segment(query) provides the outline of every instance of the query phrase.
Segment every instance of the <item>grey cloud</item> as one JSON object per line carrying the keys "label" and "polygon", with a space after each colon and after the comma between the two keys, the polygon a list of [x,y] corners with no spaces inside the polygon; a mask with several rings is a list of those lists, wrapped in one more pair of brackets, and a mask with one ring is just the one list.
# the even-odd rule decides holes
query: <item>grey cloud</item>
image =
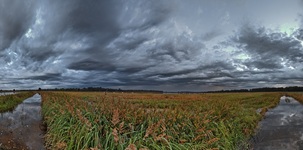
{"label": "grey cloud", "polygon": [[[241,8],[234,9],[239,4],[235,2],[226,3],[191,1],[186,3],[182,1],[140,0],[83,1],[79,0],[31,0],[19,2],[4,0],[0,2],[0,61],[3,65],[0,69],[2,78],[0,83],[8,87],[15,85],[25,88],[38,87],[72,87],[101,86],[130,88],[158,89],[165,90],[165,88],[179,90],[175,88],[202,90],[221,88],[235,88],[252,87],[260,85],[272,85],[284,83],[280,79],[294,83],[298,81],[303,68],[300,64],[303,60],[302,43],[302,28],[297,30],[293,35],[288,35],[274,29],[247,24],[238,30],[239,23],[246,14],[252,13],[259,17],[259,12],[255,13],[255,9],[250,9],[241,14],[245,6],[251,3],[241,2]],[[222,24],[222,20],[215,19],[225,13],[228,24]],[[252,8],[256,8],[261,4],[254,4]],[[225,40],[232,35],[232,40]],[[280,1],[279,8],[284,3]],[[272,22],[279,22],[273,18]],[[261,18],[270,18],[269,15]],[[262,13],[266,11],[262,7]],[[294,12],[288,12],[289,16]],[[243,57],[239,53],[250,58]]]}
{"label": "grey cloud", "polygon": [[[224,81],[229,85],[239,85],[248,83],[252,86],[254,85],[258,85],[261,87],[268,86],[283,85],[287,84],[292,85],[298,85],[296,79],[301,72],[295,70],[303,68],[300,64],[302,60],[303,53],[302,52],[303,49],[300,41],[293,37],[299,33],[299,30],[292,35],[288,35],[280,32],[268,29],[264,27],[257,27],[250,24],[246,24],[241,28],[240,28],[239,32],[232,37],[232,41],[228,43],[234,46],[236,50],[232,54],[241,58],[237,59],[233,59],[232,62],[243,69],[235,71],[229,72],[234,75],[234,78],[229,78]],[[224,43],[224,46],[227,46],[228,44]]]}
{"label": "grey cloud", "polygon": [[279,59],[282,58],[295,63],[297,62],[301,62],[303,57],[302,47],[301,43],[293,38],[286,35],[282,33],[277,33],[267,30],[263,27],[259,28],[254,27],[250,25],[246,24],[242,28],[237,36],[233,38],[234,42],[239,43],[238,47],[242,50],[249,54],[253,57],[251,61],[246,62],[246,64],[250,64],[250,63],[254,66],[258,68],[266,68],[271,69],[269,68],[274,68],[278,69],[282,67],[280,63]]}
{"label": "grey cloud", "polygon": [[150,52],[151,57],[157,59],[161,61],[161,60],[166,59],[164,56],[168,56],[174,60],[178,62],[182,62],[181,61],[193,59],[193,57],[200,53],[200,50],[204,48],[205,48],[204,44],[195,39],[195,42],[193,42],[191,38],[190,40],[185,33],[181,35],[176,37],[173,39],[165,39],[163,43],[159,44],[159,46],[155,47]]}
{"label": "grey cloud", "polygon": [[[113,7],[117,3],[106,1],[93,1],[88,3],[80,1],[45,1],[47,0],[38,2],[32,1],[17,2],[11,1],[2,1],[0,15],[1,19],[0,26],[0,46],[2,50],[5,48],[9,48],[13,41],[16,46],[12,46],[11,50],[21,55],[26,58],[32,59],[34,61],[43,61],[47,59],[47,57],[55,57],[62,53],[57,50],[65,51],[67,50],[59,47],[55,47],[57,43],[72,39],[77,39],[77,36],[85,36],[92,39],[90,42],[96,44],[91,46],[95,49],[105,45],[119,34],[118,25],[114,20],[116,12]],[[30,37],[25,37],[27,32],[31,31]],[[6,54],[2,52],[3,57]],[[37,7],[36,4],[40,4]],[[84,52],[86,49],[82,49]]]}
{"label": "grey cloud", "polygon": [[243,63],[244,64],[248,67],[251,68],[266,69],[279,69],[283,68],[283,67],[280,62],[275,59],[269,59],[263,60],[265,59],[260,59],[258,60],[250,60]]}
{"label": "grey cloud", "polygon": [[107,62],[101,62],[96,60],[86,59],[84,60],[78,61],[70,64],[68,68],[70,69],[77,70],[83,70],[88,71],[97,70],[110,71],[114,71],[116,67],[111,64]]}
{"label": "grey cloud", "polygon": [[35,80],[50,81],[57,81],[62,79],[61,76],[61,74],[59,73],[47,73],[47,74],[36,76],[32,76],[28,78],[24,78],[27,79]]}
{"label": "grey cloud", "polygon": [[116,43],[117,47],[118,47],[123,50],[132,50],[136,49],[142,44],[146,41],[147,41],[147,39],[143,37],[144,38],[134,39],[129,39],[126,41],[120,41]]}
{"label": "grey cloud", "polygon": [[[296,38],[299,40],[303,41],[303,28],[299,29],[298,29],[295,34]],[[303,20],[303,19],[302,18],[302,20]]]}
{"label": "grey cloud", "polygon": [[11,45],[13,41],[19,39],[27,30],[32,23],[34,16],[35,11],[34,11],[36,6],[35,5],[34,0],[22,1],[16,1],[4,0],[0,2],[0,19],[1,17],[0,26],[0,51],[2,51],[7,48]]}
{"label": "grey cloud", "polygon": [[[130,72],[135,71],[139,71],[142,66],[136,67],[129,66],[124,69],[120,69],[121,65],[116,62],[119,57],[122,57],[126,50],[138,50],[140,46],[145,42],[149,40],[149,36],[147,30],[156,26],[163,22],[169,13],[170,9],[166,7],[168,5],[159,5],[165,2],[154,3],[147,1],[140,1],[139,4],[134,3],[134,5],[125,5],[129,7],[124,13],[122,9],[121,12],[123,17],[125,13],[129,15],[122,19],[124,22],[118,25],[116,24],[110,24],[110,26],[118,26],[113,31],[98,25],[96,26],[102,29],[100,33],[104,34],[109,33],[119,33],[117,34],[113,34],[112,38],[109,38],[108,42],[104,43],[102,42],[107,41],[102,38],[95,38],[95,39],[90,48],[83,51],[81,56],[80,61],[73,61],[69,66],[70,69],[79,70],[95,70],[122,71]],[[120,20],[111,20],[109,21],[105,20],[105,22],[112,22],[116,23]],[[131,16],[137,16],[134,21],[129,22],[129,20],[132,20]],[[131,1],[124,3],[133,3]],[[115,17],[111,15],[111,18],[115,18]],[[112,47],[107,47],[112,44]],[[95,29],[91,31],[95,31]]]}
{"label": "grey cloud", "polygon": [[123,2],[121,3],[124,3],[124,9],[122,10],[122,14],[120,19],[122,26],[124,30],[137,30],[142,31],[161,24],[162,23],[167,20],[173,10],[173,1],[168,0],[170,1],[150,0],[143,0],[141,1],[132,0]]}
{"label": "grey cloud", "polygon": [[[190,81],[197,79],[210,79],[218,77],[228,77],[233,78],[233,74],[232,76],[229,72],[231,72],[235,70],[235,68],[228,63],[226,62],[214,62],[214,63],[206,65],[201,65],[197,67],[189,69],[185,69],[169,72],[154,74],[154,76],[165,77],[172,77],[180,75],[184,75],[187,77],[181,80],[189,79],[187,80]],[[199,73],[200,74],[204,74],[207,76],[203,77],[200,77],[188,78],[188,77],[190,73],[197,73],[199,77]],[[179,80],[181,79],[176,79]]]}
{"label": "grey cloud", "polygon": [[220,30],[219,32],[218,29],[217,30],[213,30],[204,34],[202,37],[203,40],[207,41],[211,40],[216,37],[222,34]]}
{"label": "grey cloud", "polygon": [[[153,85],[171,84],[180,85],[190,84],[197,85],[205,83],[209,83],[211,79],[226,77],[227,78],[233,78],[233,76],[229,72],[235,69],[227,63],[223,62],[216,62],[216,63],[208,65],[204,65],[193,68],[175,70],[171,71],[162,70],[162,72],[159,72],[150,74],[146,74],[142,77],[138,78],[136,76],[134,82],[131,84],[138,85],[143,82],[143,83],[147,84],[149,83]],[[129,78],[125,78],[127,79],[122,79],[125,81],[131,79]],[[134,80],[131,80],[126,83],[128,83]],[[200,80],[197,83],[196,80]]]}
{"label": "grey cloud", "polygon": [[40,46],[42,47],[32,47],[29,45],[24,45],[26,46],[22,47],[23,53],[23,57],[28,58],[28,60],[30,60],[36,62],[43,62],[50,58],[50,57],[54,57],[58,56],[63,53],[61,52],[55,51],[51,48],[53,47]]}
{"label": "grey cloud", "polygon": [[114,47],[116,49],[120,51],[133,50],[137,49],[141,45],[145,42],[149,40],[150,40],[151,37],[148,37],[151,35],[147,35],[147,33],[143,31],[133,30],[125,30],[127,31],[123,31],[118,38],[113,41],[112,44]]}
{"label": "grey cloud", "polygon": [[70,30],[78,33],[82,33],[90,35],[104,36],[108,36],[115,33],[110,32],[117,31],[118,25],[115,19],[117,16],[117,12],[114,6],[119,4],[112,1],[94,1],[86,2],[79,0],[68,0],[63,2],[61,1],[51,1],[47,0],[41,5],[47,10],[42,10],[42,17],[47,17],[46,23],[45,23],[47,27],[50,27],[50,31],[56,34]]}
{"label": "grey cloud", "polygon": [[98,71],[108,73],[114,72],[118,72],[122,74],[127,73],[126,75],[129,74],[135,73],[146,69],[152,66],[144,64],[138,64],[136,67],[135,65],[123,66],[123,67],[118,64],[116,64],[113,62],[109,60],[107,61],[103,61],[103,62],[99,60],[85,59],[86,60],[79,61],[72,63],[68,66],[68,69],[78,70],[91,71]]}

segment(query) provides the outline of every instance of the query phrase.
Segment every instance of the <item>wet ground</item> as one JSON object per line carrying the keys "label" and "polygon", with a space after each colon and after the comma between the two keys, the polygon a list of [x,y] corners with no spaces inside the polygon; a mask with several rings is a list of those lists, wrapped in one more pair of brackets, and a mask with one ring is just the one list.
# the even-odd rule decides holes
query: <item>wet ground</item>
{"label": "wet ground", "polygon": [[38,93],[32,97],[27,99],[22,103],[17,106],[14,111],[0,114],[0,150],[5,149],[9,149],[9,150],[13,149],[20,150],[24,149],[37,150],[41,150],[45,149],[44,144],[43,135],[44,137],[45,128],[42,123],[41,110],[41,97]]}
{"label": "wet ground", "polygon": [[270,109],[265,115],[265,119],[259,123],[259,129],[256,135],[252,140],[252,145],[253,149],[258,150],[303,150],[303,105],[299,103],[299,102],[292,98],[283,96],[281,97],[279,105],[273,109]]}

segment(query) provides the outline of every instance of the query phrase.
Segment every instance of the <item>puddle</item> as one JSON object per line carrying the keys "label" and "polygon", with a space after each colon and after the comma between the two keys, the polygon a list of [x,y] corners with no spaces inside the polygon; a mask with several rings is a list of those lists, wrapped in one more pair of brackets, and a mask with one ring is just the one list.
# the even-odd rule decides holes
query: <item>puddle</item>
{"label": "puddle", "polygon": [[44,134],[44,126],[42,125],[41,108],[41,97],[39,94],[35,94],[34,96],[25,100],[20,104],[12,112],[0,113],[0,148],[9,149],[21,149],[40,150],[44,150],[44,142],[43,138]]}
{"label": "puddle", "polygon": [[271,109],[266,112],[265,117],[259,124],[259,128],[257,133],[252,139],[251,143],[253,149],[258,150],[286,150],[284,149],[291,150],[303,150],[303,105],[291,97],[286,97],[281,97],[279,105],[275,108]]}

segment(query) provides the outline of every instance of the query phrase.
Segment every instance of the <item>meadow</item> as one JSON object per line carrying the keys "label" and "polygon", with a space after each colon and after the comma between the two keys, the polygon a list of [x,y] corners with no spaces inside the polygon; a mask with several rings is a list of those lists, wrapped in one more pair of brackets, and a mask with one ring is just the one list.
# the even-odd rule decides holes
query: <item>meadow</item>
{"label": "meadow", "polygon": [[34,93],[32,92],[21,92],[21,93],[6,95],[4,95],[0,96],[0,112],[4,112],[12,110],[20,103],[22,103],[24,99],[28,98],[34,95]]}
{"label": "meadow", "polygon": [[301,103],[303,103],[303,93],[293,92],[289,92],[285,95],[292,97],[297,100]]}
{"label": "meadow", "polygon": [[[47,128],[47,132],[45,136],[47,149],[88,149],[92,150],[103,149],[134,150],[161,149],[171,149],[175,150],[192,149],[207,149],[211,150],[222,149],[245,149],[249,147],[247,142],[254,133],[258,123],[268,108],[276,106],[279,102],[282,93],[230,93],[208,94],[152,94],[146,93],[142,94],[130,93],[80,92],[42,92],[42,111]],[[297,96],[303,96],[299,94]]]}

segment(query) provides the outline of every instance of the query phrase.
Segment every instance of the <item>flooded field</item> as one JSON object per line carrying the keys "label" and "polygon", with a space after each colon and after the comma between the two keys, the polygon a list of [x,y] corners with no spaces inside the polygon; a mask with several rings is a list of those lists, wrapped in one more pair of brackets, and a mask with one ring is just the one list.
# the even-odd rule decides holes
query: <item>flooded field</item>
{"label": "flooded field", "polygon": [[279,105],[273,109],[269,110],[265,115],[265,119],[259,123],[259,129],[257,133],[252,142],[253,146],[253,149],[258,150],[273,150],[271,149],[280,150],[299,150],[303,149],[303,105],[291,97],[286,97],[281,97]]}
{"label": "flooded field", "polygon": [[38,93],[32,97],[25,100],[20,104],[11,112],[2,113],[0,116],[0,149],[28,149],[41,150],[45,149],[44,146],[44,142],[43,138],[45,129],[42,123],[41,110],[41,97]]}

